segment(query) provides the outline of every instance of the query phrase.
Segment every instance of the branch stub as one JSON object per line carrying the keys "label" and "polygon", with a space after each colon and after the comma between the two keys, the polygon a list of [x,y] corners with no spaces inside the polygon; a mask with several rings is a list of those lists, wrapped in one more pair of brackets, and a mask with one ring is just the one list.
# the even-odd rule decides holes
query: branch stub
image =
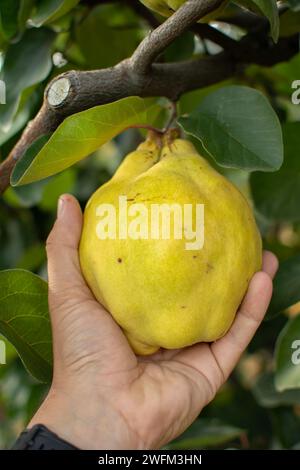
{"label": "branch stub", "polygon": [[59,79],[58,79],[51,84],[48,90],[47,95],[47,99],[50,106],[56,107],[61,105],[64,103],[68,96],[71,88],[71,83],[69,79],[64,77]]}

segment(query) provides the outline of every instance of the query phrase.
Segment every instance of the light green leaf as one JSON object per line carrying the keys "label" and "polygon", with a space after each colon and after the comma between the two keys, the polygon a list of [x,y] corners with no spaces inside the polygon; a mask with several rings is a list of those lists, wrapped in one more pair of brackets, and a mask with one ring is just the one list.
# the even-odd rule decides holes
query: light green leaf
{"label": "light green leaf", "polygon": [[238,168],[250,171],[258,170],[263,171],[273,171],[279,169],[283,160],[283,148],[281,127],[277,116],[264,95],[256,90],[242,86],[229,86],[217,90],[204,98],[199,107],[195,109],[190,116],[179,118],[179,123],[187,134],[191,134],[200,140],[207,151],[216,161],[221,166],[232,168]]}
{"label": "light green leaf", "polygon": [[268,219],[278,221],[284,221],[295,222],[300,220],[300,161],[299,157],[300,139],[300,122],[288,123],[283,126],[284,158],[284,162],[280,170],[273,174],[253,173],[250,178],[250,183],[252,194],[256,208],[262,214]]}
{"label": "light green leaf", "polygon": [[275,316],[287,308],[297,303],[300,299],[300,255],[298,255],[280,263],[279,268],[274,280],[274,285],[273,294],[267,314],[267,320]]}
{"label": "light green leaf", "polygon": [[17,110],[22,91],[44,80],[48,75],[52,67],[51,54],[51,48],[55,36],[53,32],[47,29],[42,28],[38,29],[32,29],[27,31],[19,42],[10,46],[5,56],[0,78],[6,83],[6,104],[0,106],[0,126],[6,130],[9,129],[14,116]]}
{"label": "light green leaf", "polygon": [[52,360],[51,331],[48,313],[48,306],[47,283],[37,276],[27,271],[15,269],[17,270],[6,270],[0,272],[0,333],[8,339],[16,349],[28,371],[38,380],[44,382],[50,382],[52,374]]}
{"label": "light green leaf", "polygon": [[102,145],[126,129],[133,126],[150,124],[157,115],[160,108],[155,104],[155,100],[150,99],[144,100],[137,97],[130,97],[106,105],[98,106],[68,117],[64,121],[39,152],[41,141],[35,144],[38,150],[35,154],[36,148],[31,148],[17,164],[12,175],[11,182],[13,186],[27,184],[47,177],[65,169],[94,152]]}
{"label": "light green leaf", "polygon": [[269,408],[273,408],[283,406],[296,405],[300,405],[300,394],[298,389],[294,390],[289,390],[281,392],[277,391],[275,387],[274,380],[274,375],[271,373],[266,373],[261,375],[254,386],[253,391],[255,397],[257,401],[262,407]]}
{"label": "light green leaf", "polygon": [[[300,389],[300,314],[288,321],[286,325],[281,332],[277,339],[275,353],[276,363],[275,384],[277,391],[283,391],[297,388]],[[297,391],[300,397],[300,390]]]}
{"label": "light green leaf", "polygon": [[187,449],[201,449],[209,447],[214,447],[223,445],[241,436],[245,431],[240,428],[225,424],[217,420],[198,419],[177,439],[168,445],[166,449],[178,449],[182,450]]}
{"label": "light green leaf", "polygon": [[34,26],[39,27],[46,23],[50,23],[56,20],[64,15],[74,8],[78,4],[80,0],[45,0],[39,3],[33,15],[30,19]]}

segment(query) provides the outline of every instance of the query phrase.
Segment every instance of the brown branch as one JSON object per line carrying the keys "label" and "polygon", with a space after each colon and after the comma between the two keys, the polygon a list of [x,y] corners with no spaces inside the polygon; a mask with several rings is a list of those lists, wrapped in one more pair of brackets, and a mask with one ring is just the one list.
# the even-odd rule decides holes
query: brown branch
{"label": "brown branch", "polygon": [[208,14],[219,7],[222,4],[223,0],[202,0],[200,3],[199,0],[188,0],[176,12],[161,25],[157,28],[144,39],[133,54],[131,58],[131,64],[132,68],[142,74],[148,72],[156,58],[178,37],[182,35],[186,31],[200,18]]}
{"label": "brown branch", "polygon": [[[219,82],[233,76],[241,67],[252,63],[267,66],[271,66],[279,62],[287,60],[299,52],[298,37],[282,38],[276,45],[269,41],[267,34],[262,37],[250,33],[241,40],[239,44],[241,49],[233,54],[231,50],[212,56],[184,62],[166,64],[160,63],[154,63],[145,74],[144,67],[150,58],[149,53],[141,68],[136,55],[111,68],[91,71],[70,71],[55,78],[46,88],[43,106],[33,121],[26,127],[21,138],[17,143],[7,158],[0,166],[0,194],[9,186],[10,175],[16,163],[22,156],[26,150],[39,136],[53,132],[66,117],[73,114],[97,105],[108,103],[129,96],[164,96],[175,102],[183,93]],[[158,28],[164,39],[166,47],[170,36],[174,39],[175,34],[171,26],[180,22],[181,15],[185,16],[186,12],[182,8]],[[138,50],[138,57],[143,49],[147,52],[146,43],[151,49],[154,45],[155,57],[162,50],[158,42],[159,37],[156,29],[144,43],[143,48]],[[149,51],[152,58],[153,53]]]}
{"label": "brown branch", "polygon": [[221,31],[215,28],[208,24],[202,23],[198,23],[192,27],[192,31],[202,39],[207,39],[213,42],[218,45],[224,49],[233,51],[240,50],[240,42],[233,39]]}

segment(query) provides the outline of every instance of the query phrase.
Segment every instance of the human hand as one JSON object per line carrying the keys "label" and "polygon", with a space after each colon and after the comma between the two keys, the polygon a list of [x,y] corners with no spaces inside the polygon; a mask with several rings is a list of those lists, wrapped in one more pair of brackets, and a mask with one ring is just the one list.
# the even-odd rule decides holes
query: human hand
{"label": "human hand", "polygon": [[72,196],[64,195],[60,200],[57,220],[47,242],[49,285],[49,304],[53,333],[54,373],[53,380],[48,396],[28,426],[43,424],[62,438],[82,449],[154,449],[159,448],[179,435],[194,421],[205,405],[211,401],[222,384],[226,381],[265,315],[272,294],[272,279],[278,267],[277,259],[269,252],[264,253],[263,270],[255,274],[235,320],[228,333],[221,339],[211,344],[202,343],[180,350],[163,350],[151,356],[145,357],[135,356],[120,328],[106,310],[96,301],[81,275],[78,253],[78,248],[82,227],[82,214],[78,203]]}

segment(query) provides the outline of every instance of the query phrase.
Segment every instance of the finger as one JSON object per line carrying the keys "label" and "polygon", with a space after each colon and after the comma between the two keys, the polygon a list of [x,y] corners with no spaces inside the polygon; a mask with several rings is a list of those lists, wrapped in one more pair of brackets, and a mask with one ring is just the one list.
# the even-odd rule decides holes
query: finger
{"label": "finger", "polygon": [[82,213],[79,204],[75,198],[70,195],[64,195],[60,197],[58,205],[58,213],[56,221],[46,243],[48,262],[49,296],[49,302],[54,301],[59,304],[61,296],[71,295],[75,296],[77,292],[82,291],[86,286],[81,274],[78,252],[78,247],[80,239],[82,227]]}
{"label": "finger", "polygon": [[265,272],[273,279],[278,269],[278,260],[277,258],[272,252],[268,251],[264,251],[263,256],[263,263],[262,270]]}
{"label": "finger", "polygon": [[234,322],[227,334],[222,338],[211,345],[211,350],[225,380],[229,376],[239,359],[244,350],[245,350],[263,319],[271,299],[272,291],[272,282],[270,276],[266,273],[261,271],[255,274],[250,284],[249,288]]}

